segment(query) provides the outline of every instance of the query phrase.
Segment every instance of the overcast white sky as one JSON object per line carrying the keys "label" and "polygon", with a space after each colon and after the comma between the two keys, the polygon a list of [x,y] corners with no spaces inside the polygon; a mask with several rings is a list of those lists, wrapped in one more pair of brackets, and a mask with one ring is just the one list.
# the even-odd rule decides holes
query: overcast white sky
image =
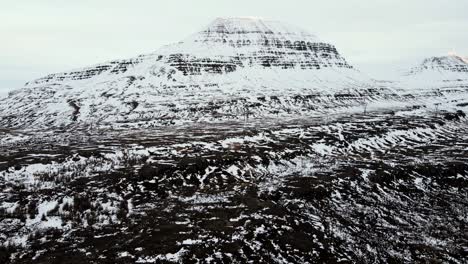
{"label": "overcast white sky", "polygon": [[254,16],[283,21],[299,26],[334,44],[349,62],[375,78],[385,78],[387,71],[412,63],[429,56],[446,55],[451,49],[462,55],[468,55],[468,0],[280,0],[157,0],[87,0],[73,1],[51,0],[32,0],[12,1],[0,0],[0,94],[15,88],[19,88],[27,81],[50,73],[67,70],[113,59],[124,58],[154,51],[163,45],[178,41],[203,28],[217,17],[230,16]]}

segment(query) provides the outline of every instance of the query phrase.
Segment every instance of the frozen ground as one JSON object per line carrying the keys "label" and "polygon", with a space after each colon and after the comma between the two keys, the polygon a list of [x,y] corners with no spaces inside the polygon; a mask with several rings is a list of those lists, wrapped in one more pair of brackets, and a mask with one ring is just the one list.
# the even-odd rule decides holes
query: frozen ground
{"label": "frozen ground", "polygon": [[204,123],[136,130],[113,130],[106,128],[77,131],[37,131],[1,130],[0,177],[0,226],[0,262],[10,258],[13,263],[157,263],[227,263],[238,262],[295,263],[338,262],[381,263],[426,262],[466,263],[468,236],[466,232],[468,196],[468,124],[462,112],[435,112],[430,109],[406,108],[395,112],[375,111],[364,114],[334,115],[327,118],[310,117],[286,121],[278,119]]}

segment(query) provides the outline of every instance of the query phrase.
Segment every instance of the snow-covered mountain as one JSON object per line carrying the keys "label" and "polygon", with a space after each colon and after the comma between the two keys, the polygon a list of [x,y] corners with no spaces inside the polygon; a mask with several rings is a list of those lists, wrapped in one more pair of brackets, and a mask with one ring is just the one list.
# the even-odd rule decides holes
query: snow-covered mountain
{"label": "snow-covered mountain", "polygon": [[368,77],[350,65],[334,46],[321,40],[316,36],[300,28],[283,23],[255,18],[218,18],[205,28],[180,42],[165,46],[155,52],[128,59],[112,61],[76,70],[53,74],[26,83],[24,87],[10,93],[0,104],[0,127],[57,127],[87,124],[122,124],[133,126],[150,126],[197,120],[217,120],[286,115],[299,115],[318,112],[326,112],[343,107],[362,106],[374,101],[376,105],[393,106],[397,103],[429,98],[430,103],[438,99],[447,101],[461,93],[468,94],[468,59],[457,56],[435,57],[427,59],[412,69],[396,82],[378,82]]}
{"label": "snow-covered mountain", "polygon": [[468,59],[457,55],[450,55],[448,56],[424,58],[423,62],[418,65],[405,74],[401,81],[402,83],[410,88],[427,90],[430,89],[438,89],[449,92],[464,91],[468,91]]}
{"label": "snow-covered mountain", "polygon": [[398,81],[394,82],[395,86],[399,87],[404,98],[414,98],[427,107],[452,111],[458,109],[462,106],[468,105],[468,59],[457,55],[452,54],[447,56],[434,57],[427,58],[404,74]]}
{"label": "snow-covered mountain", "polygon": [[166,46],[153,53],[122,60],[117,60],[67,72],[52,74],[27,83],[24,88],[12,92],[0,105],[1,125],[9,127],[28,126],[60,126],[74,124],[104,122],[126,122],[159,124],[176,120],[188,120],[238,118],[247,115],[259,116],[308,111],[326,107],[358,104],[364,95],[370,99],[392,93],[355,69],[340,55],[335,47],[302,29],[279,22],[253,18],[218,18],[204,29],[180,42]]}

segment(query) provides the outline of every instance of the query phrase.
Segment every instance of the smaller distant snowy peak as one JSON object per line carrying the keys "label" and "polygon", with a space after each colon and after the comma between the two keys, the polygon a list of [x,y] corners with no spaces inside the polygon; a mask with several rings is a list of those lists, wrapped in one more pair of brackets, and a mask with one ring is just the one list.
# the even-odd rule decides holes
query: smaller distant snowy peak
{"label": "smaller distant snowy peak", "polygon": [[434,91],[443,92],[446,97],[448,93],[449,95],[459,97],[462,92],[464,98],[468,92],[468,66],[467,59],[454,54],[451,54],[447,56],[435,57],[431,57],[423,60],[418,66],[403,74],[399,80],[399,84],[406,89],[426,91]]}
{"label": "smaller distant snowy peak", "polygon": [[433,57],[425,59],[420,65],[410,70],[406,75],[412,75],[424,72],[425,71],[437,71],[442,73],[446,72],[459,73],[468,73],[468,59],[457,55],[452,55],[437,57]]}

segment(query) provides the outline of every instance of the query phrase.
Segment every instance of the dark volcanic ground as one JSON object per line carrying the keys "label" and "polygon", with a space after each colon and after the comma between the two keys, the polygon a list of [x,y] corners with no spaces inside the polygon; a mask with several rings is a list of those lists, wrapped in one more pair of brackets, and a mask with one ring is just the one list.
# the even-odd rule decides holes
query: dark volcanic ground
{"label": "dark volcanic ground", "polygon": [[159,263],[318,263],[468,263],[468,122],[463,112],[435,114],[422,111],[377,112],[364,115],[337,116],[326,121],[310,118],[286,122],[249,120],[245,123],[214,123],[133,131],[125,130],[87,129],[72,131],[0,131],[0,244],[0,263]]}

